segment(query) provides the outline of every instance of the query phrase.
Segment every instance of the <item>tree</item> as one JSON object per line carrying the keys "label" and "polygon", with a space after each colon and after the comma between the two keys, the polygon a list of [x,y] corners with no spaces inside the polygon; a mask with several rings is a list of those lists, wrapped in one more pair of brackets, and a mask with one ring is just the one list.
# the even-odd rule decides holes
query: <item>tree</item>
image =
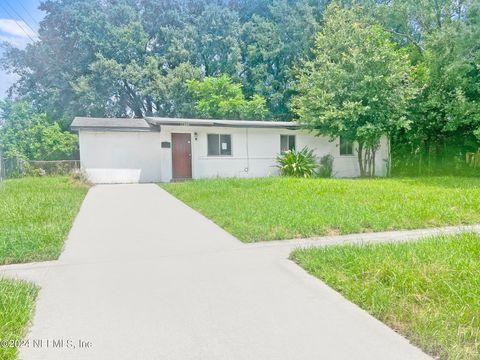
{"label": "tree", "polygon": [[[162,59],[154,56],[147,56],[143,63],[132,62],[126,65],[122,65],[112,59],[107,59],[99,55],[97,59],[90,67],[90,74],[80,77],[72,86],[85,112],[91,115],[101,116],[102,112],[106,110],[109,114],[116,116],[123,116],[116,111],[122,112],[126,107],[132,108],[136,117],[157,115],[162,116],[182,116],[186,117],[195,115],[194,101],[187,89],[187,80],[202,79],[202,71],[188,63],[183,63],[172,69],[164,69]],[[126,88],[128,94],[123,93]]]}
{"label": "tree", "polygon": [[319,27],[317,20],[321,11],[310,4],[305,0],[296,1],[282,0],[274,0],[268,7],[268,11],[262,16],[255,14],[243,27],[243,36],[244,70],[242,76],[244,80],[244,87],[247,94],[252,95],[257,93],[265,97],[269,108],[273,115],[278,118],[288,119],[291,115],[288,108],[288,103],[293,92],[290,83],[292,79],[291,69],[301,59],[310,55],[310,50],[313,45],[313,38]]}
{"label": "tree", "polygon": [[[156,89],[157,84],[166,92],[171,89],[167,82],[177,82],[175,78],[185,80],[186,73],[198,79],[200,71],[206,75],[235,74],[240,70],[240,26],[237,13],[216,5],[196,0],[181,2],[171,8],[155,8],[169,1],[149,1],[139,2],[127,0],[60,0],[43,2],[41,7],[47,14],[41,24],[39,32],[41,40],[23,50],[8,47],[2,62],[3,69],[21,75],[16,87],[17,94],[28,99],[55,118],[66,116],[71,118],[79,115],[102,116],[131,116],[140,117],[153,114],[178,116],[189,115],[188,104],[178,104],[182,96],[175,95],[177,104],[171,104],[171,94],[145,93],[146,89]],[[147,10],[153,7],[162,15],[151,18]],[[154,83],[140,82],[138,74],[143,74]]]}
{"label": "tree", "polygon": [[[400,156],[418,159],[418,172],[422,173],[440,171],[457,156],[463,161],[466,151],[477,151],[480,135],[480,104],[478,100],[480,96],[480,80],[475,49],[480,49],[479,32],[475,35],[465,27],[469,25],[458,23],[447,24],[430,36],[425,43],[422,62],[418,64],[414,79],[421,91],[416,102],[411,105],[410,117],[412,121],[410,132],[398,134],[395,148]],[[410,147],[411,151],[406,146]]]}
{"label": "tree", "polygon": [[465,152],[478,150],[480,137],[474,135],[479,132],[479,74],[478,68],[480,43],[480,4],[478,0],[438,0],[434,1],[398,0],[378,5],[372,0],[369,9],[370,15],[381,22],[392,35],[399,46],[406,50],[415,68],[413,80],[421,91],[409,108],[409,117],[412,126],[408,131],[402,130],[394,134],[392,141],[392,151],[394,155],[394,167],[397,172],[412,174],[451,173],[465,166]]}
{"label": "tree", "polygon": [[410,122],[406,116],[407,105],[414,94],[414,90],[409,80],[410,69],[409,60],[405,53],[396,49],[390,34],[379,25],[360,15],[362,9],[355,7],[349,9],[333,4],[326,10],[323,28],[316,36],[314,50],[314,59],[303,63],[298,69],[297,88],[298,94],[294,97],[292,105],[300,121],[317,134],[328,135],[332,137],[341,137],[358,143],[357,153],[361,176],[375,176],[375,155],[381,136],[385,134],[389,135],[395,130],[409,128]]}
{"label": "tree", "polygon": [[242,91],[242,85],[233,82],[231,78],[225,75],[218,77],[206,77],[203,81],[193,80],[188,80],[188,88],[191,92],[196,100],[196,108],[201,117],[223,119],[254,119],[258,120],[265,119],[268,114],[265,99],[259,95],[255,95],[250,99],[246,99]]}
{"label": "tree", "polygon": [[201,15],[196,20],[196,28],[198,32],[196,43],[197,47],[194,53],[197,57],[197,63],[204,68],[206,76],[217,76],[222,74],[235,75],[239,72],[241,66],[240,41],[240,26],[238,14],[235,12],[217,5],[207,5]]}
{"label": "tree", "polygon": [[63,131],[60,127],[59,123],[51,121],[46,114],[40,114],[33,112],[30,104],[24,101],[13,102],[8,100],[0,103],[0,118],[4,120],[0,127],[0,146],[3,152],[6,157],[19,157],[30,160],[54,160],[69,159],[73,157],[77,150],[77,136],[69,132]]}
{"label": "tree", "polygon": [[[328,0],[48,0],[39,5],[46,15],[39,25],[40,40],[22,50],[7,46],[0,61],[0,69],[17,74],[19,79],[11,89],[11,97],[27,100],[37,113],[45,113],[65,130],[74,116],[118,117],[155,115],[177,117],[212,116],[198,111],[198,99],[188,90],[187,81],[228,75],[234,84],[242,84],[241,93],[261,110],[265,104],[271,119],[290,120],[293,115],[292,98],[303,85],[317,83],[316,79],[303,83],[295,79],[296,70],[325,50],[352,55],[352,61],[343,60],[343,73],[318,70],[333,80],[325,93],[333,96],[337,79],[346,90],[339,85],[331,104],[337,109],[343,109],[345,119],[350,105],[358,117],[356,122],[345,122],[342,126],[354,129],[355,139],[360,133],[359,126],[368,123],[376,130],[385,117],[373,121],[371,115],[391,99],[369,88],[368,76],[373,77],[372,83],[393,81],[392,76],[376,77],[377,72],[395,73],[396,61],[389,61],[391,53],[414,67],[410,77],[395,80],[406,84],[405,93],[394,102],[392,109],[404,104],[403,113],[392,110],[392,122],[385,131],[392,135],[393,164],[408,165],[409,173],[428,173],[451,166],[450,158],[459,166],[464,163],[465,152],[477,150],[480,144],[479,98],[480,94],[480,0],[362,0],[360,8],[355,0],[335,0],[354,13],[343,32],[330,21],[333,5],[324,13]],[[219,113],[227,117],[259,118],[266,115],[240,110],[233,99],[222,103],[234,106],[230,114],[224,109]],[[324,38],[314,54],[315,34],[321,29],[332,32],[335,40]],[[371,54],[378,71],[361,62],[369,56],[363,54]],[[403,101],[409,98],[412,86],[420,90],[414,101]],[[357,84],[354,75],[363,72],[365,77]],[[318,111],[316,100],[311,98],[312,113]],[[349,53],[343,43],[358,51]],[[352,40],[345,34],[349,30],[355,35]],[[342,69],[327,63],[325,68]],[[385,60],[374,58],[387,53]],[[326,61],[322,54],[317,62]],[[367,38],[365,49],[362,36]]]}
{"label": "tree", "polygon": [[[0,62],[2,69],[20,76],[13,89],[14,95],[29,100],[39,112],[46,112],[50,117],[71,119],[78,115],[115,117],[152,115],[192,116],[192,99],[180,81],[224,74],[243,83],[247,98],[259,94],[267,99],[267,105],[277,119],[289,117],[286,103],[292,93],[289,84],[291,78],[290,67],[307,52],[321,10],[303,0],[299,2],[291,0],[241,0],[227,1],[205,0],[48,0],[39,5],[46,14],[39,28],[40,40],[23,50],[7,47]],[[174,89],[167,83],[176,84]]]}

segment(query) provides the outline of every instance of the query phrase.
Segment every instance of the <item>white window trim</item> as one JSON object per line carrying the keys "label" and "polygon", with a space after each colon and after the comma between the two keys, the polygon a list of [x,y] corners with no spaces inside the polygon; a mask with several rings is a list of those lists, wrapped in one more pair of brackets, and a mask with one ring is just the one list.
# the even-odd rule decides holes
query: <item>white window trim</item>
{"label": "white window trim", "polygon": [[[233,157],[233,138],[232,134],[220,133],[208,133],[206,134],[207,142],[207,158],[218,158]],[[219,152],[221,149],[220,150],[221,145],[220,138],[221,135],[230,136],[230,154],[224,155],[220,154],[216,155],[210,155],[208,152],[208,136],[211,135],[218,135],[219,137]]]}

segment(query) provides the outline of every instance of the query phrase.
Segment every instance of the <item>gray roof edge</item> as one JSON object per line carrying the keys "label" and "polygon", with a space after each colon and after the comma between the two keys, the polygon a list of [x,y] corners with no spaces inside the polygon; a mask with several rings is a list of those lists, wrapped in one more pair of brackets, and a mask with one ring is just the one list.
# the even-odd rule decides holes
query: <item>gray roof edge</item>
{"label": "gray roof edge", "polygon": [[268,128],[300,128],[301,124],[294,122],[267,121],[249,120],[236,120],[214,119],[202,119],[180,118],[149,117],[144,119],[151,124],[160,125],[183,126],[204,126],[235,127]]}
{"label": "gray roof edge", "polygon": [[70,126],[72,131],[86,130],[95,131],[159,131],[158,127],[151,124],[142,118],[105,118],[83,117],[75,117]]}
{"label": "gray roof edge", "polygon": [[157,127],[144,128],[134,127],[110,127],[102,126],[104,127],[98,126],[72,126],[70,127],[72,131],[90,131],[103,132],[107,131],[112,132],[160,132],[160,129]]}
{"label": "gray roof edge", "polygon": [[105,118],[83,117],[75,117],[70,126],[73,131],[87,130],[94,131],[152,131],[156,132],[160,131],[159,126],[163,125],[168,126],[204,126],[252,128],[276,128],[297,129],[302,127],[301,124],[294,122],[268,121],[248,120],[203,119],[181,118],[150,117],[140,118]]}

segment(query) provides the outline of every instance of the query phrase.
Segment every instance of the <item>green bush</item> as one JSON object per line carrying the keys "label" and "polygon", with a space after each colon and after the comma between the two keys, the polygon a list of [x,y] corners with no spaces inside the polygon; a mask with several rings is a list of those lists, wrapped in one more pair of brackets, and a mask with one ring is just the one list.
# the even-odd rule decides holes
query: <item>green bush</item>
{"label": "green bush", "polygon": [[0,148],[5,158],[32,160],[62,160],[74,158],[78,150],[78,140],[76,135],[62,129],[59,123],[50,118],[46,113],[35,112],[32,105],[25,101],[15,101],[7,100],[5,101],[0,101],[0,119],[3,119],[0,125]]}
{"label": "green bush", "polygon": [[316,157],[312,152],[314,151],[305,147],[301,151],[289,150],[283,153],[278,155],[276,160],[278,164],[277,166],[280,170],[281,176],[287,176],[308,178],[313,177],[316,175],[319,168]]}
{"label": "green bush", "polygon": [[328,178],[332,177],[333,169],[333,165],[334,157],[330,154],[329,154],[322,156],[320,159],[320,164],[318,172],[318,177]]}

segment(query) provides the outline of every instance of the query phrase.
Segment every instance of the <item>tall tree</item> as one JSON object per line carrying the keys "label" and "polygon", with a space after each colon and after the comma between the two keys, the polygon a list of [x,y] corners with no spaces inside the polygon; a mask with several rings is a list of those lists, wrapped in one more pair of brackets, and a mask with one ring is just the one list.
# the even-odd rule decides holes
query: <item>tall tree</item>
{"label": "tall tree", "polygon": [[415,101],[411,103],[409,117],[412,121],[411,130],[396,132],[392,144],[398,170],[416,174],[437,172],[451,173],[464,162],[465,152],[478,150],[480,137],[474,135],[479,133],[479,77],[480,25],[479,16],[480,4],[478,0],[438,0],[432,1],[396,0],[370,8],[370,15],[379,20],[394,37],[398,44],[407,51],[416,68],[414,80],[421,91]]}
{"label": "tall tree", "polygon": [[[39,29],[40,41],[22,50],[8,48],[0,66],[21,76],[15,85],[16,95],[29,99],[41,112],[45,111],[53,116],[70,118],[76,115],[117,116],[142,116],[150,113],[172,116],[192,115],[193,106],[185,87],[177,85],[191,75],[194,80],[204,76],[218,76],[225,74],[242,81],[248,98],[258,93],[266,98],[268,106],[276,118],[288,118],[287,102],[291,94],[290,79],[290,67],[308,52],[320,10],[312,5],[318,1],[268,0],[257,1],[247,0],[46,0],[40,7],[47,13]],[[169,84],[177,84],[173,90]]]}
{"label": "tall tree", "polygon": [[[0,64],[3,69],[18,74],[20,79],[13,87],[13,96],[27,99],[39,113],[46,113],[65,130],[74,115],[117,116],[141,116],[153,114],[165,116],[203,116],[196,105],[198,101],[187,88],[187,81],[227,74],[235,84],[242,83],[245,99],[253,99],[255,94],[264,98],[271,118],[288,120],[293,117],[288,105],[297,88],[293,69],[295,65],[313,57],[314,34],[329,24],[323,20],[325,7],[331,0],[47,0],[40,5],[46,15],[40,26],[40,40],[23,50],[7,47]],[[420,90],[415,100],[405,104],[410,127],[392,132],[395,163],[407,163],[420,172],[433,169],[432,163],[445,168],[447,158],[453,157],[463,163],[465,151],[475,151],[479,146],[479,96],[480,0],[364,0],[359,8],[354,0],[336,0],[346,9],[353,8],[361,23],[376,25],[402,55],[407,55],[414,68],[412,80]]]}
{"label": "tall tree", "polygon": [[406,107],[415,92],[409,81],[410,66],[408,58],[404,52],[397,50],[389,33],[376,23],[372,23],[360,15],[362,8],[345,9],[333,3],[326,11],[323,27],[316,37],[313,60],[304,62],[299,69],[297,85],[298,95],[293,98],[293,107],[301,122],[308,126],[314,133],[344,138],[358,143],[357,151],[361,176],[375,176],[375,155],[381,136],[385,134],[390,135],[393,131],[408,127],[410,123],[406,116]]}
{"label": "tall tree", "polygon": [[292,75],[291,71],[294,64],[301,59],[310,55],[310,50],[313,45],[314,34],[318,31],[318,25],[319,9],[316,9],[305,0],[296,1],[282,0],[274,0],[268,7],[268,11],[263,16],[255,15],[243,25],[243,48],[245,65],[243,75],[245,87],[247,94],[260,94],[266,97],[270,111],[278,118],[288,118],[290,114],[287,104],[293,92],[291,85]]}

